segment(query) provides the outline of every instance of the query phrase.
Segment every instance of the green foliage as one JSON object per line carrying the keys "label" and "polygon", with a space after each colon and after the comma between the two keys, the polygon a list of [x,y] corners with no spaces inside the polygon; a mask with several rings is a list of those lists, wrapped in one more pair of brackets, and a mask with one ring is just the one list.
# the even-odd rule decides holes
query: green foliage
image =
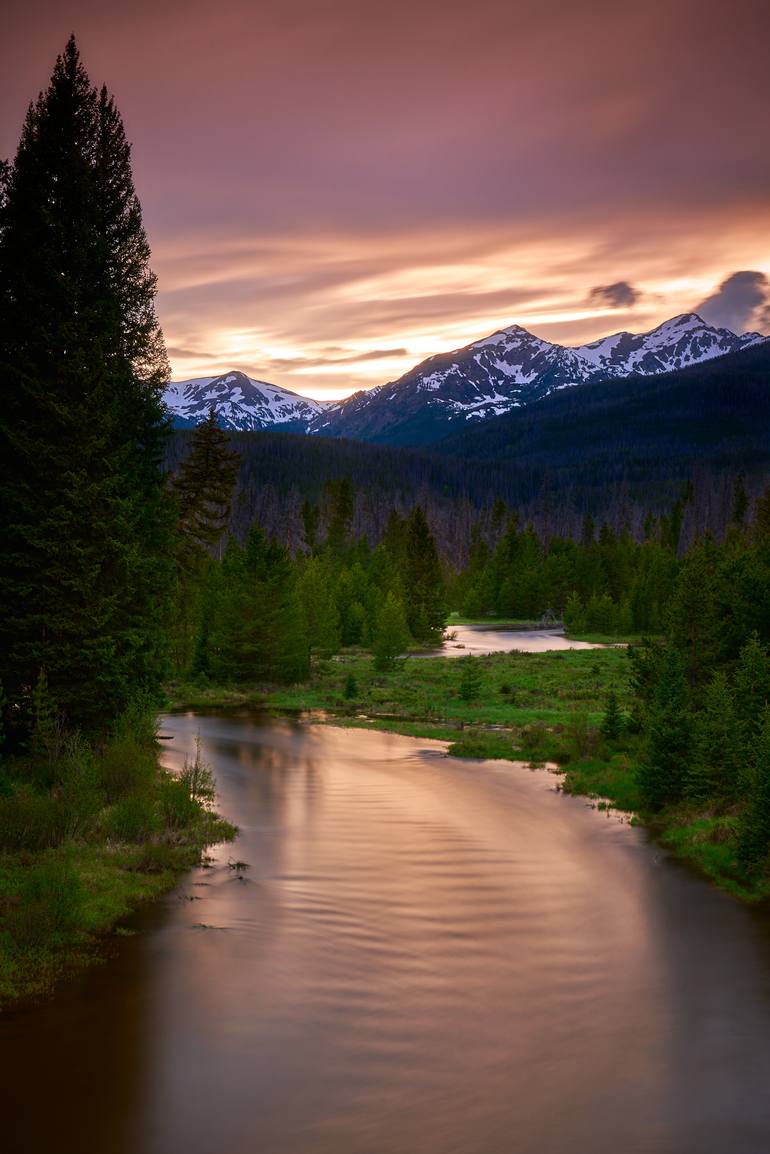
{"label": "green foliage", "polygon": [[685,783],[685,792],[688,797],[701,800],[739,797],[740,750],[737,717],[732,690],[726,672],[717,670],[704,690],[702,706],[695,719],[693,754]]}
{"label": "green foliage", "polygon": [[199,733],[195,741],[195,755],[193,759],[186,757],[179,779],[186,788],[193,801],[205,805],[211,804],[215,797],[215,784],[213,771],[210,765],[203,761],[201,753],[201,741]]}
{"label": "green foliage", "polygon": [[660,674],[647,724],[645,745],[639,763],[638,773],[640,790],[645,808],[655,813],[669,803],[678,801],[682,797],[691,753],[692,725],[683,666],[678,651],[672,646],[665,651],[661,664]]}
{"label": "green foliage", "polygon": [[405,606],[407,624],[414,639],[423,642],[434,642],[440,639],[448,610],[442,573],[435,542],[421,508],[417,506],[408,519],[405,530],[404,588],[409,591]]}
{"label": "green foliage", "polygon": [[217,547],[229,518],[233,492],[239,465],[239,455],[231,449],[228,434],[218,427],[215,409],[211,408],[206,420],[194,428],[189,445],[189,450],[172,479],[171,490],[177,506],[179,547],[179,560],[183,569],[192,569],[204,563],[206,555]]}
{"label": "green foliage", "polygon": [[76,871],[65,861],[44,858],[31,869],[21,887],[18,906],[11,918],[10,931],[13,938],[23,946],[40,947],[54,942],[76,925],[83,901],[81,881]]}
{"label": "green foliage", "polygon": [[597,737],[596,730],[592,727],[588,714],[583,710],[573,710],[570,714],[566,728],[566,742],[570,760],[582,760],[595,754],[597,747]]}
{"label": "green foliage", "polygon": [[756,759],[756,768],[747,806],[743,816],[739,837],[738,851],[740,860],[748,870],[761,870],[767,863],[768,853],[770,853],[770,710],[766,710],[763,717],[763,725],[758,744]]}
{"label": "green foliage", "polygon": [[0,621],[0,673],[8,700],[7,717],[26,719],[39,670],[45,670],[50,693],[67,728],[103,733],[138,686],[159,687],[164,665],[164,632],[171,570],[169,540],[170,517],[160,465],[166,435],[161,395],[168,376],[168,364],[154,310],[155,280],[148,266],[149,252],[131,174],[129,147],[112,97],[91,87],[72,38],[57,63],[48,88],[29,109],[0,206],[0,381],[4,389],[0,417],[0,502],[4,532],[0,593],[5,608]]}
{"label": "green foliage", "polygon": [[143,793],[135,793],[126,797],[114,806],[109,816],[108,827],[109,836],[121,842],[136,843],[143,843],[160,829],[160,822],[154,798]]}
{"label": "green foliage", "polygon": [[466,702],[477,701],[481,694],[482,682],[481,672],[477,661],[471,654],[459,659],[460,673],[459,695]]}
{"label": "green foliage", "polygon": [[38,851],[57,845],[61,841],[63,824],[61,810],[55,798],[47,794],[41,794],[28,784],[21,784],[0,799],[0,850],[12,852],[23,850]]}
{"label": "green foliage", "polygon": [[346,678],[344,688],[344,696],[346,700],[353,700],[357,698],[359,694],[359,687],[358,682],[354,674],[351,671]]}
{"label": "green foliage", "polygon": [[49,689],[45,670],[40,668],[32,694],[31,709],[32,714],[31,749],[37,755],[55,756],[59,745],[60,727],[55,703]]}
{"label": "green foliage", "polygon": [[392,667],[397,657],[402,654],[410,639],[406,616],[403,605],[390,591],[377,613],[372,648],[374,656],[374,665],[377,670],[386,671]]}
{"label": "green foliage", "polygon": [[605,711],[601,726],[602,735],[609,741],[617,741],[624,729],[623,716],[620,710],[617,693],[612,687],[608,692]]}

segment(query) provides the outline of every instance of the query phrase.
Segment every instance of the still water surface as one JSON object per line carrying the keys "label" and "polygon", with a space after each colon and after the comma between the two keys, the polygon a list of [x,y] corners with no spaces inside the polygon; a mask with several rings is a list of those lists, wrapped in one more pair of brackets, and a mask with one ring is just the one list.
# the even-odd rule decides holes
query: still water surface
{"label": "still water surface", "polygon": [[[175,734],[169,759],[178,764],[200,730],[205,755],[217,769],[221,809],[242,827],[236,844],[216,850],[211,868],[194,870],[177,891],[136,923],[141,932],[123,942],[111,962],[78,978],[49,1003],[0,1022],[0,1098],[4,1151],[77,1154],[632,1154],[759,1154],[770,1149],[770,942],[767,919],[733,903],[666,859],[640,832],[555,791],[555,777],[503,763],[447,760],[439,743],[289,721],[187,716],[165,718],[163,731]],[[248,871],[232,870],[228,859],[249,862]]]}
{"label": "still water surface", "polygon": [[593,643],[570,640],[564,634],[564,630],[559,628],[525,630],[484,625],[452,625],[447,628],[447,639],[441,647],[419,656],[461,657],[470,654],[477,656],[500,652],[516,651],[534,653],[558,650],[604,648]]}

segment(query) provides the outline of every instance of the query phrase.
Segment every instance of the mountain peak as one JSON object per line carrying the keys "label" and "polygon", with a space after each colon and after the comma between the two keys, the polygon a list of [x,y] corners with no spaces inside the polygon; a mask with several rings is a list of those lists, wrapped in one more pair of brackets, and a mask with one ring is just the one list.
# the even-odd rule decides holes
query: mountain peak
{"label": "mountain peak", "polygon": [[198,378],[170,384],[164,392],[164,402],[172,417],[174,425],[178,427],[192,427],[205,420],[212,407],[216,412],[217,422],[222,428],[255,430],[281,426],[304,432],[311,421],[317,417],[327,408],[329,404],[303,397],[285,388],[252,378],[239,370],[230,370],[218,376]]}
{"label": "mountain peak", "polygon": [[675,316],[663,322],[649,332],[669,331],[678,330],[680,331],[709,328],[709,327],[700,315],[694,312],[687,312]]}

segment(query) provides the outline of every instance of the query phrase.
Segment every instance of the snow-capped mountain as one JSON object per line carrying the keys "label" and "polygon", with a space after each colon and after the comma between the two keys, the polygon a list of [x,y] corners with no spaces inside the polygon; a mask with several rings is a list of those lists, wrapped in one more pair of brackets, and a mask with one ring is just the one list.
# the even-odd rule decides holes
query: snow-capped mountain
{"label": "snow-capped mountain", "polygon": [[251,430],[281,426],[288,431],[303,431],[328,408],[328,403],[303,397],[282,387],[253,379],[238,371],[233,371],[220,376],[198,378],[170,384],[164,392],[164,403],[172,414],[174,427],[182,428],[197,425],[206,419],[211,408],[215,408],[219,425],[225,429]]}
{"label": "snow-capped mountain", "polygon": [[431,357],[394,382],[352,396],[332,406],[310,422],[309,433],[412,445],[432,443],[463,422],[478,422],[542,399],[554,390],[597,381],[639,375],[658,375],[731,353],[767,339],[758,333],[736,334],[727,329],[711,327],[696,314],[682,314],[641,335],[622,332],[580,346],[566,347],[540,339],[516,324],[454,352]]}

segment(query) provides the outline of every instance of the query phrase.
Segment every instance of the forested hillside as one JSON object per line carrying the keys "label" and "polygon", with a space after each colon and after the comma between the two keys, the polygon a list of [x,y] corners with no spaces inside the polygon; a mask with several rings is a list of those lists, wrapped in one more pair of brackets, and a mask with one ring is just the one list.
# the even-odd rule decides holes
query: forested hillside
{"label": "forested hillside", "polygon": [[608,492],[623,488],[631,500],[665,504],[681,481],[707,469],[714,479],[731,470],[743,470],[749,478],[763,475],[770,464],[770,346],[763,344],[687,369],[651,378],[636,377],[602,384],[589,384],[563,390],[522,411],[489,420],[479,427],[454,434],[435,447],[436,451],[477,461],[508,462],[560,493],[566,493],[583,507],[599,510]]}
{"label": "forested hillside", "polygon": [[[302,506],[306,500],[319,505],[319,533],[324,534],[327,483],[348,480],[353,490],[352,533],[376,546],[393,510],[405,516],[418,504],[424,509],[442,555],[462,563],[469,557],[473,526],[490,540],[492,510],[502,502],[507,511],[516,511],[521,525],[531,521],[540,535],[579,539],[586,515],[620,533],[626,530],[639,540],[648,516],[666,512],[689,487],[680,540],[685,547],[706,530],[721,538],[729,522],[735,485],[741,474],[750,502],[761,493],[770,469],[770,351],[765,345],[679,373],[564,390],[518,414],[494,420],[424,451],[275,432],[229,433],[241,462],[230,527],[241,542],[255,520],[294,551],[303,546]],[[168,449],[167,467],[174,470],[190,448],[191,431],[175,432]]]}

